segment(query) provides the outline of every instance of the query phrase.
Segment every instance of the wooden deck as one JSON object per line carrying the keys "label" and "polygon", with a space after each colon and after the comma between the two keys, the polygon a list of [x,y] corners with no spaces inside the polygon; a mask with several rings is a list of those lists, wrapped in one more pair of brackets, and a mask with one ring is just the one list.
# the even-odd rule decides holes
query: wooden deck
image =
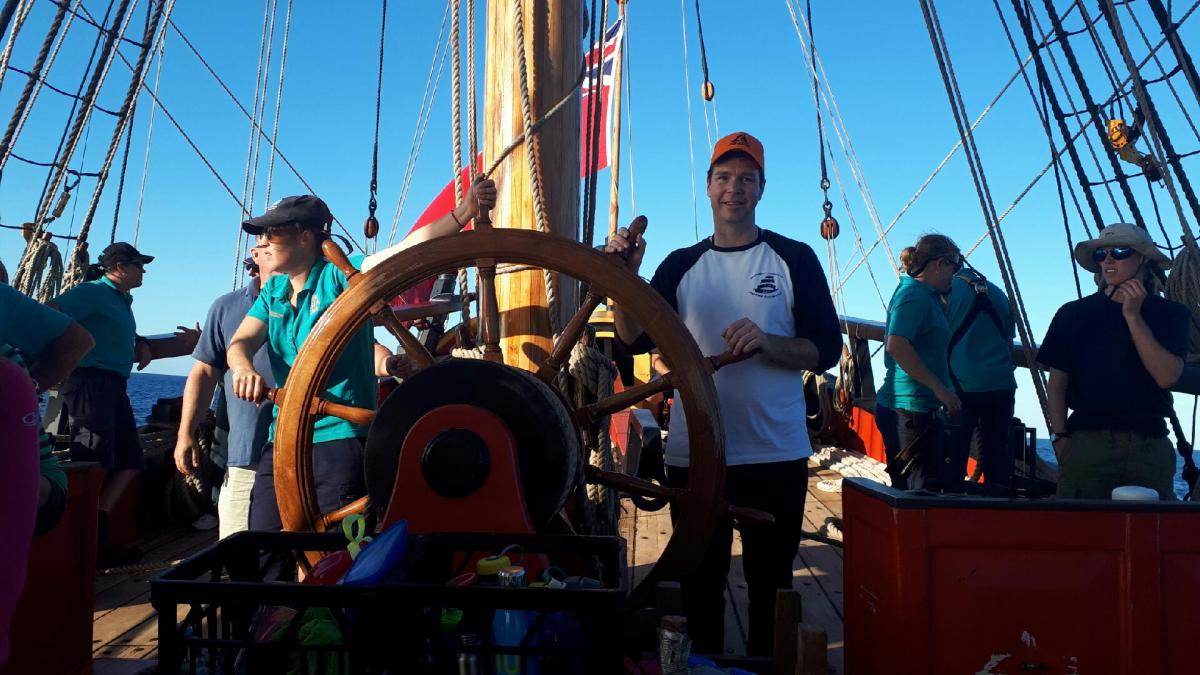
{"label": "wooden deck", "polygon": [[202,532],[183,529],[174,529],[159,534],[141,545],[145,554],[140,568],[149,568],[155,563],[165,563],[157,568],[128,574],[97,575],[93,616],[93,672],[97,675],[130,675],[153,671],[157,663],[157,616],[150,603],[150,578],[162,571],[167,563],[187,557],[216,541],[217,530]]}
{"label": "wooden deck", "polygon": [[[156,569],[129,574],[97,576],[93,622],[93,663],[95,675],[131,675],[154,671],[158,649],[156,614],[150,604],[149,579],[160,571]],[[803,621],[826,630],[828,638],[828,673],[841,673],[844,662],[842,549],[805,539],[794,562],[795,587],[803,597]],[[622,533],[628,539],[629,566],[637,581],[659,555],[671,535],[669,511],[639,512],[629,500],[623,500]],[[735,531],[733,557],[727,591],[725,653],[740,656],[746,654],[747,596],[741,558],[740,538]],[[185,557],[214,542],[217,533],[174,530],[162,533],[143,544],[146,563],[174,561]],[[821,480],[841,480],[838,473],[810,466],[805,530],[818,531],[829,517],[841,517],[841,494],[816,487]]]}
{"label": "wooden deck", "polygon": [[[804,539],[794,562],[794,587],[800,592],[803,602],[803,622],[824,629],[828,637],[827,673],[843,673],[844,658],[842,548]],[[671,528],[668,508],[655,512],[641,512],[628,500],[622,500],[622,533],[628,541],[629,565],[636,583],[658,557],[670,538]],[[725,655],[740,656],[746,654],[747,604],[747,589],[742,566],[740,536],[735,530],[731,568],[726,591]],[[810,466],[807,490],[805,531],[818,531],[829,517],[841,517],[840,473]],[[817,486],[822,480],[837,481],[838,491],[826,491]]]}

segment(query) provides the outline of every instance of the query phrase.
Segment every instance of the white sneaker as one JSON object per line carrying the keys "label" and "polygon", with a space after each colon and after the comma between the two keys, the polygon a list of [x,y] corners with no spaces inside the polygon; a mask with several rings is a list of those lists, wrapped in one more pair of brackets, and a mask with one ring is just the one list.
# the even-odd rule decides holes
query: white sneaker
{"label": "white sneaker", "polygon": [[204,514],[194,521],[190,526],[193,530],[202,531],[212,530],[218,526],[219,522],[217,517],[211,514]]}

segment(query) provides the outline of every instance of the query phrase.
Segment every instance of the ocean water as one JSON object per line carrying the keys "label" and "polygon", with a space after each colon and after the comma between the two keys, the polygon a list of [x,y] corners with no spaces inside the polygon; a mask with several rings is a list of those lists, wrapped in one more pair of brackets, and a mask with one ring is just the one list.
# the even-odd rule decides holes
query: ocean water
{"label": "ocean water", "polygon": [[183,376],[153,374],[133,372],[130,377],[127,387],[127,391],[136,421],[139,426],[144,424],[155,402],[161,398],[173,398],[182,396],[186,380]]}

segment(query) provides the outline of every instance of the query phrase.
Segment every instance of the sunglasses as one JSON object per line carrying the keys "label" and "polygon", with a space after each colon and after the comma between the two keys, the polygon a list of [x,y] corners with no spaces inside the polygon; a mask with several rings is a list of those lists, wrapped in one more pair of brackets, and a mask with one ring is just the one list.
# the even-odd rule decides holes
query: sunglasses
{"label": "sunglasses", "polygon": [[144,267],[143,263],[137,262],[127,262],[121,264],[127,267],[134,267],[141,271],[144,271]]}
{"label": "sunglasses", "polygon": [[300,229],[297,223],[289,223],[281,225],[272,225],[264,227],[263,234],[268,242],[291,237],[299,233]]}
{"label": "sunglasses", "polygon": [[952,267],[955,272],[959,271],[964,265],[964,261],[961,256],[953,257],[945,256],[941,258],[944,263]]}
{"label": "sunglasses", "polygon": [[1130,247],[1112,247],[1110,248],[1098,248],[1093,251],[1091,257],[1094,262],[1101,263],[1110,255],[1113,259],[1118,261],[1130,258],[1136,251]]}

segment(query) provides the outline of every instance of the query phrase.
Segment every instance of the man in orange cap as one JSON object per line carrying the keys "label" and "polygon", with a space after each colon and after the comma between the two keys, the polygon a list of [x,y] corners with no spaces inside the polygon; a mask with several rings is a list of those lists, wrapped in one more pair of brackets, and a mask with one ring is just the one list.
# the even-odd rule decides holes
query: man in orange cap
{"label": "man in orange cap", "polygon": [[[756,655],[772,654],[775,589],[792,587],[792,563],[799,545],[807,481],[807,457],[813,453],[806,426],[803,371],[822,372],[837,363],[842,346],[838,321],[821,265],[810,246],[758,226],[755,213],[765,187],[765,157],[762,143],[747,132],[738,132],[722,138],[714,148],[707,176],[707,191],[713,214],[713,234],[700,242],[671,252],[657,269],[650,283],[678,312],[704,354],[727,352],[755,355],[714,375],[726,436],[725,498],[731,503],[771,512],[774,524],[742,523],[743,559],[749,594],[749,652]],[[711,536],[711,544],[695,573],[683,582],[684,608],[697,652],[723,653],[724,594],[729,568],[733,525],[726,519]],[[687,419],[676,395],[666,453],[669,486],[687,486],[689,447]],[[614,318],[618,334],[634,354],[647,351],[654,346],[640,326],[618,306]],[[644,239],[631,240],[627,228],[621,228],[605,247],[608,252],[629,252],[630,267],[636,272],[645,253]]]}

